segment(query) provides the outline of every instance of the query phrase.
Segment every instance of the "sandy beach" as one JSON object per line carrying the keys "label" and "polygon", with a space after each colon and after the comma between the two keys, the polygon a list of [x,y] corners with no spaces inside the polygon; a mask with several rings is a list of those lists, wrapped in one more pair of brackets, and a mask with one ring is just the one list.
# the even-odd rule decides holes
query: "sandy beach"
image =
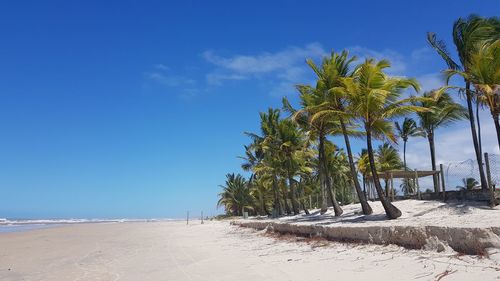
{"label": "sandy beach", "polygon": [[334,279],[349,280],[380,280],[390,278],[396,280],[500,280],[500,266],[490,259],[458,254],[454,252],[437,253],[420,250],[409,250],[394,246],[348,244],[322,241],[308,241],[299,238],[270,236],[264,232],[232,226],[227,222],[215,222],[209,221],[202,225],[197,220],[188,226],[183,222],[145,222],[77,224],[17,233],[0,233],[0,280],[215,280],[330,280]]}

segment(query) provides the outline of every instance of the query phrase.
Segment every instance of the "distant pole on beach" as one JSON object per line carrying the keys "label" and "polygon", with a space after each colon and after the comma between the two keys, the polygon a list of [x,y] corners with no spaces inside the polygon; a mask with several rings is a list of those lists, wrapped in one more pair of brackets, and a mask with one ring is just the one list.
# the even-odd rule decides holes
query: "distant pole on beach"
{"label": "distant pole on beach", "polygon": [[203,211],[201,211],[201,224],[204,224],[203,215]]}
{"label": "distant pole on beach", "polygon": [[186,223],[188,226],[189,222],[189,211],[187,211],[187,216]]}

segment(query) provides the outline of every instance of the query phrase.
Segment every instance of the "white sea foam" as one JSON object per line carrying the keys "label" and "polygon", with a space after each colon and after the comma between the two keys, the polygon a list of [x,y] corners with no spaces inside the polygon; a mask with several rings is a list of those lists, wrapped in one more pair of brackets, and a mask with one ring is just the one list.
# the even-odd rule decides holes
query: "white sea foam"
{"label": "white sea foam", "polygon": [[90,223],[112,223],[135,222],[146,222],[169,221],[175,221],[179,219],[162,218],[150,219],[131,219],[127,218],[115,219],[95,219],[97,218],[91,219],[8,219],[0,218],[0,225],[34,225],[34,224],[38,225],[61,224],[67,224]]}

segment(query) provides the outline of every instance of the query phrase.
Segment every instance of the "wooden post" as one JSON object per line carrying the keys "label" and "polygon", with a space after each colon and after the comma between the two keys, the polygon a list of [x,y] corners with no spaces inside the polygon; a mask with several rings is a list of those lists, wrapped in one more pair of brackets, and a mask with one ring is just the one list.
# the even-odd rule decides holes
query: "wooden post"
{"label": "wooden post", "polygon": [[442,193],[443,201],[446,201],[446,191],[445,184],[444,171],[443,164],[440,164],[440,173],[441,183],[441,187],[443,194]]}
{"label": "wooden post", "polygon": [[487,180],[489,186],[490,196],[490,207],[492,207],[492,208],[496,206],[496,200],[495,195],[494,186],[491,179],[491,173],[490,166],[489,157],[488,153],[484,153],[485,163],[486,168]]}
{"label": "wooden post", "polygon": [[415,171],[415,183],[417,191],[417,197],[420,201],[421,200],[421,196],[419,183],[418,178],[418,172],[416,168]]}
{"label": "wooden post", "polygon": [[201,211],[201,224],[204,224],[203,213],[203,211]]}
{"label": "wooden post", "polygon": [[189,222],[189,211],[187,211],[187,216],[186,223],[188,226]]}

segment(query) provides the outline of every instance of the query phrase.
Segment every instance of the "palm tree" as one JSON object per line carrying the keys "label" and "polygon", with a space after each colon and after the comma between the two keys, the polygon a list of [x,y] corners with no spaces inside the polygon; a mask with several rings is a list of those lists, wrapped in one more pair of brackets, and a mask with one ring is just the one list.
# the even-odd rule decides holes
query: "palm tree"
{"label": "palm tree", "polygon": [[340,54],[332,52],[330,56],[323,59],[321,66],[317,66],[311,59],[307,59],[307,63],[315,73],[318,79],[316,88],[321,89],[323,98],[321,104],[317,104],[317,108],[313,119],[319,118],[323,120],[328,119],[337,121],[340,125],[344,139],[346,149],[349,162],[349,166],[352,180],[362,207],[362,211],[366,216],[373,212],[366,199],[365,195],[362,191],[359,181],[354,161],[350,143],[348,125],[351,116],[345,109],[347,100],[346,95],[336,89],[342,86],[342,79],[351,76],[351,71],[350,66],[356,59],[356,57],[349,57],[348,52],[344,50]]}
{"label": "palm tree", "polygon": [[[370,191],[372,183],[370,175],[371,171],[371,170],[367,153],[367,149],[362,149],[357,158],[357,163],[358,169],[362,175],[363,179],[363,190],[366,197],[369,198],[372,193]],[[368,192],[367,189],[367,184],[368,186]]]}
{"label": "palm tree", "polygon": [[[423,96],[427,98],[416,103],[416,105],[430,109],[426,112],[418,112],[419,121],[420,125],[424,132],[423,136],[428,139],[430,151],[432,170],[437,170],[435,151],[435,130],[441,127],[448,126],[454,122],[466,118],[466,113],[465,108],[459,104],[454,102],[450,95],[448,93],[440,91],[426,92]],[[439,190],[437,175],[433,176],[434,191],[437,193]]]}
{"label": "palm tree", "polygon": [[[280,198],[282,191],[280,187],[280,177],[283,173],[282,161],[279,157],[278,152],[272,144],[277,135],[280,113],[278,109],[269,108],[267,113],[263,112],[260,113],[260,123],[261,135],[247,132],[245,134],[253,140],[251,147],[260,153],[262,158],[252,169],[259,178],[271,187],[273,194],[273,208],[276,214],[283,215],[286,211],[287,215],[291,212],[286,199],[286,194],[282,194],[284,198],[283,202]],[[283,208],[282,202],[285,204]]]}
{"label": "palm tree", "polygon": [[220,199],[218,201],[217,206],[223,206],[228,214],[242,216],[245,209],[252,210],[254,209],[253,205],[254,199],[250,193],[248,183],[245,178],[241,175],[232,173],[233,174],[227,174],[225,184],[220,186],[223,190],[219,195]]}
{"label": "palm tree", "polygon": [[270,215],[267,208],[266,199],[267,192],[265,182],[260,179],[253,171],[258,164],[263,160],[264,156],[262,151],[255,142],[249,146],[244,146],[245,150],[245,156],[240,158],[246,160],[241,166],[244,171],[251,171],[252,173],[249,179],[248,183],[251,188],[253,195],[257,195],[256,197],[258,200],[259,206],[258,210],[260,215]]}
{"label": "palm tree", "polygon": [[329,192],[335,192],[337,197],[342,204],[351,203],[351,192],[346,192],[347,183],[351,180],[351,177],[349,165],[347,158],[347,156],[343,150],[344,149],[340,149],[331,142],[327,142],[325,146],[325,155],[328,169],[330,172],[331,181],[334,183],[334,191],[332,188]]}
{"label": "palm tree", "polygon": [[471,83],[475,89],[474,94],[476,97],[476,102],[488,107],[494,122],[497,135],[497,140],[500,147],[500,125],[499,121],[500,107],[500,71],[498,71],[500,68],[500,40],[498,40],[493,43],[482,42],[477,48],[477,52],[471,55],[470,63],[468,72],[451,69],[445,71],[448,81],[453,75],[458,74]]}
{"label": "palm tree", "polygon": [[468,177],[470,178],[463,178],[462,180],[463,186],[460,188],[463,188],[467,190],[471,190],[479,184],[475,178]]}
{"label": "palm tree", "polygon": [[343,79],[344,91],[349,96],[349,110],[356,114],[356,118],[363,124],[366,134],[367,149],[370,167],[375,187],[381,202],[389,219],[394,219],[401,216],[401,211],[394,206],[390,202],[385,196],[379,180],[378,174],[376,170],[374,150],[372,144],[372,138],[386,138],[394,142],[395,137],[391,120],[423,109],[408,103],[416,100],[415,97],[400,99],[402,90],[412,87],[417,91],[420,89],[417,81],[413,79],[400,78],[390,77],[384,73],[384,69],[390,67],[390,63],[386,59],[376,62],[372,59],[367,59],[364,63],[358,66],[355,70],[352,77]]}
{"label": "palm tree", "polygon": [[404,194],[405,195],[414,194],[416,190],[416,186],[415,181],[409,178],[403,178],[401,183],[400,186],[401,189]]}
{"label": "palm tree", "polygon": [[[377,170],[381,172],[403,169],[403,165],[397,150],[387,142],[382,145],[380,145],[375,153],[375,155],[377,162]],[[386,196],[389,197],[391,193],[389,189],[388,180],[387,176],[384,178],[385,184]]]}
{"label": "palm tree", "polygon": [[328,141],[326,137],[330,134],[336,134],[339,130],[339,123],[331,120],[313,120],[312,117],[318,110],[318,106],[324,102],[324,93],[321,89],[317,89],[307,86],[299,86],[296,88],[300,91],[300,95],[302,110],[294,110],[286,98],[283,99],[283,105],[284,109],[292,114],[292,119],[296,122],[306,131],[307,131],[310,139],[317,139],[318,162],[317,165],[318,176],[321,188],[321,208],[320,213],[323,214],[327,212],[327,198],[330,198],[336,216],[340,216],[343,212],[343,211],[337,201],[334,192],[330,192],[332,189],[332,184],[330,179],[329,172],[326,162],[325,150],[325,146]]}
{"label": "palm tree", "polygon": [[[470,72],[471,58],[473,54],[477,53],[476,49],[483,42],[494,42],[500,38],[500,33],[498,27],[498,20],[494,18],[483,18],[475,15],[471,15],[466,19],[460,18],[454,23],[452,32],[453,38],[461,64],[454,61],[447,50],[446,46],[442,40],[438,40],[435,33],[428,33],[427,38],[428,42],[437,52],[441,56],[448,66],[449,70]],[[479,170],[480,179],[482,188],[488,188],[486,177],[484,172],[481,149],[481,145],[478,138],[472,103],[474,98],[471,88],[471,80],[464,79],[465,85],[465,92],[467,104],[468,116],[470,123],[472,138]]]}
{"label": "palm tree", "polygon": [[307,143],[304,135],[293,121],[289,119],[279,120],[278,126],[277,137],[273,140],[275,143],[269,145],[276,145],[276,148],[279,152],[283,161],[284,168],[288,181],[288,185],[290,189],[292,206],[294,214],[300,214],[300,207],[297,198],[297,194],[294,177],[307,168],[307,159],[310,155],[309,151],[306,149]]}
{"label": "palm tree", "polygon": [[416,122],[412,118],[408,118],[406,117],[401,125],[397,122],[395,122],[395,127],[399,137],[403,140],[403,160],[405,171],[407,170],[406,154],[406,150],[407,144],[409,137],[423,136],[423,132],[422,129],[417,126]]}

